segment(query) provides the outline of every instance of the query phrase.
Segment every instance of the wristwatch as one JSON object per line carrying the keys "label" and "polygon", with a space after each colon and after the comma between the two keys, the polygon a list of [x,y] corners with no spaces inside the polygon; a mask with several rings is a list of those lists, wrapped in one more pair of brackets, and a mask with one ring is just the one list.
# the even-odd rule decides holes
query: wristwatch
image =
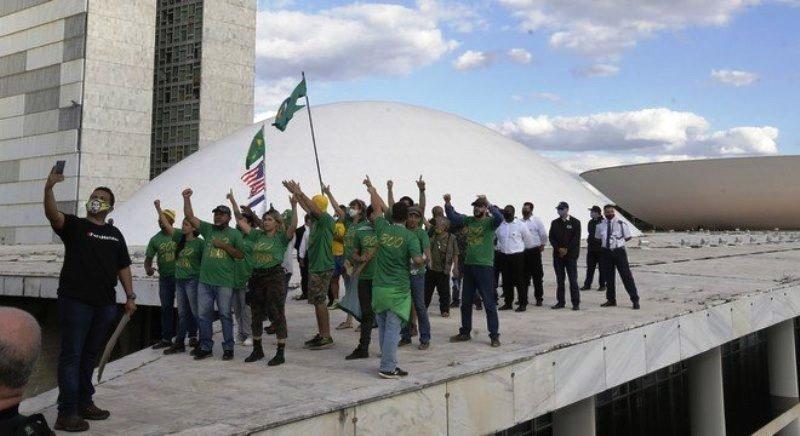
{"label": "wristwatch", "polygon": [[132,292],[130,295],[127,295],[127,300],[136,300],[137,296],[136,294]]}

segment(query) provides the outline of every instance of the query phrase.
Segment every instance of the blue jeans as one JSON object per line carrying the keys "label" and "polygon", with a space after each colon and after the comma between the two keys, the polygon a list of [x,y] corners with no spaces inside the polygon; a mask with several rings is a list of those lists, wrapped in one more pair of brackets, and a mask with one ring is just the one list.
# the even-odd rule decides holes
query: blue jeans
{"label": "blue jeans", "polygon": [[[425,272],[419,274],[410,276],[410,283],[412,300],[417,316],[419,328],[420,342],[425,343],[429,342],[431,338],[431,331],[427,307],[425,304]],[[403,339],[411,341],[411,331],[410,324],[404,326],[401,332]]]}
{"label": "blue jeans", "polygon": [[188,279],[176,279],[176,294],[178,305],[179,324],[175,342],[182,345],[187,335],[191,338],[197,336],[198,325],[197,321],[198,305],[198,278],[190,278]]}
{"label": "blue jeans", "polygon": [[159,293],[161,308],[160,312],[161,316],[161,339],[170,342],[175,334],[174,325],[174,316],[175,298],[176,290],[174,277],[159,277]]}
{"label": "blue jeans", "polygon": [[496,305],[496,299],[494,293],[494,268],[487,266],[465,265],[463,273],[463,282],[461,310],[461,327],[459,332],[462,334],[470,334],[472,327],[472,321],[473,301],[476,296],[477,291],[482,298],[487,320],[487,325],[490,338],[494,339],[499,337],[499,322]]}
{"label": "blue jeans", "polygon": [[60,414],[71,415],[77,414],[78,407],[90,404],[95,390],[91,381],[93,371],[117,313],[117,305],[93,306],[74,299],[59,297],[57,301],[59,318],[59,328],[61,336],[61,348],[57,368],[59,393],[58,398],[58,409]]}
{"label": "blue jeans", "polygon": [[387,311],[375,314],[379,330],[379,335],[378,339],[382,355],[379,368],[379,371],[388,372],[394,371],[397,367],[397,351],[401,327],[401,320],[398,315],[388,309]]}
{"label": "blue jeans", "polygon": [[200,339],[200,348],[205,351],[213,351],[213,332],[212,327],[213,319],[214,303],[216,302],[222,327],[223,339],[222,346],[223,350],[233,350],[234,344],[233,331],[232,308],[233,289],[230,287],[225,287],[207,284],[200,282],[198,286],[198,315]]}

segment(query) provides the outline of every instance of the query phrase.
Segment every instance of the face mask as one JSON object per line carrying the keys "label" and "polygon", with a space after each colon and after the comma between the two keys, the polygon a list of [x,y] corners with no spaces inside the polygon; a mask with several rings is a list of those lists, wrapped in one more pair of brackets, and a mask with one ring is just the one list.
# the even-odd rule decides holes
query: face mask
{"label": "face mask", "polygon": [[563,219],[565,219],[568,215],[568,210],[564,209],[558,209],[558,215]]}
{"label": "face mask", "polygon": [[606,214],[605,217],[608,220],[612,220],[615,216],[615,214]]}
{"label": "face mask", "polygon": [[92,214],[96,214],[110,210],[111,208],[110,204],[100,199],[91,199],[87,201],[86,206],[87,213]]}
{"label": "face mask", "polygon": [[348,210],[348,214],[351,218],[355,218],[359,213],[360,211],[357,209],[353,208],[349,208]]}
{"label": "face mask", "polygon": [[594,219],[599,218],[601,214],[594,212],[591,213],[591,218]]}

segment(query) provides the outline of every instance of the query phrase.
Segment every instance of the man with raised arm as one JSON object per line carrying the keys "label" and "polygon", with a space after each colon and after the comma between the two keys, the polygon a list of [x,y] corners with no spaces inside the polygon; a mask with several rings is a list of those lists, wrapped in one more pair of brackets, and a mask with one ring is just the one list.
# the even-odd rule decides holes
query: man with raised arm
{"label": "man with raised arm", "polygon": [[131,261],[124,237],[117,228],[106,222],[106,218],[113,208],[115,201],[113,192],[107,187],[95,188],[86,204],[86,219],[59,212],[52,187],[64,180],[64,176],[52,170],[44,186],[44,212],[54,231],[64,243],[64,262],[60,274],[57,300],[61,341],[58,365],[58,415],[54,429],[75,432],[89,430],[89,423],[85,420],[104,420],[110,416],[110,412],[97,407],[91,400],[95,391],[91,381],[93,370],[117,312],[115,287],[120,281],[126,295],[125,312],[132,315],[136,308],[130,265]]}
{"label": "man with raised arm", "polygon": [[175,276],[175,264],[177,240],[180,239],[181,232],[173,227],[175,220],[175,211],[169,209],[161,210],[160,200],[155,200],[154,204],[158,217],[158,223],[160,230],[149,241],[146,249],[144,266],[147,276],[153,276],[156,270],[153,266],[153,259],[156,258],[159,282],[159,296],[161,307],[161,339],[151,348],[155,349],[166,348],[173,346],[172,340],[175,335],[174,323],[174,313],[176,289]]}
{"label": "man with raised arm", "polygon": [[329,348],[334,345],[330,332],[330,316],[326,301],[328,289],[333,273],[334,265],[332,245],[335,222],[334,218],[326,212],[328,204],[326,197],[322,195],[316,195],[311,199],[304,193],[297,182],[292,180],[282,182],[287,190],[296,197],[298,202],[312,216],[312,223],[308,241],[309,284],[308,295],[308,303],[314,306],[318,329],[317,335],[305,343],[306,348],[316,350]]}
{"label": "man with raised arm", "polygon": [[381,361],[378,373],[381,378],[396,379],[409,374],[397,366],[397,351],[402,323],[409,322],[411,307],[410,276],[410,265],[421,267],[424,263],[418,238],[406,228],[408,208],[405,202],[399,200],[392,208],[392,224],[383,215],[386,206],[368,177],[363,181],[369,192],[373,210],[375,232],[378,240],[378,247],[374,260],[376,267],[373,278],[372,305],[379,328],[379,342],[381,349]]}
{"label": "man with raised arm", "polygon": [[463,342],[471,339],[473,299],[477,291],[481,296],[484,304],[488,328],[492,347],[499,347],[499,322],[493,284],[494,264],[494,241],[495,231],[502,222],[503,218],[498,207],[489,203],[485,196],[480,196],[472,203],[473,209],[473,215],[468,217],[456,212],[451,203],[451,197],[448,193],[444,197],[446,214],[451,223],[457,226],[464,226],[467,230],[467,248],[464,256],[463,285],[461,311],[461,327],[458,334],[450,338],[450,342]]}
{"label": "man with raised arm", "polygon": [[223,360],[232,360],[234,345],[232,310],[233,287],[235,286],[235,260],[244,258],[242,233],[230,227],[231,211],[229,207],[220,205],[213,209],[213,223],[202,221],[195,216],[191,202],[192,190],[187,188],[182,193],[184,201],[184,216],[202,236],[205,244],[200,269],[198,289],[198,319],[200,338],[200,346],[194,357],[195,361],[211,357],[213,348],[213,333],[212,328],[214,303],[216,303],[222,327],[223,339]]}

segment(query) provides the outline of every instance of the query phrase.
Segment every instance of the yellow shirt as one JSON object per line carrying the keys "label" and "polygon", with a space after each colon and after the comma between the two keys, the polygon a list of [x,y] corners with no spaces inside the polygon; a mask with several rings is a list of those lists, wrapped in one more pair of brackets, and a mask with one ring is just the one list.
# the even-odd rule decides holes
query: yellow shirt
{"label": "yellow shirt", "polygon": [[335,223],[335,225],[332,246],[333,256],[342,256],[344,253],[344,237],[346,232],[346,228],[344,224],[340,221]]}

